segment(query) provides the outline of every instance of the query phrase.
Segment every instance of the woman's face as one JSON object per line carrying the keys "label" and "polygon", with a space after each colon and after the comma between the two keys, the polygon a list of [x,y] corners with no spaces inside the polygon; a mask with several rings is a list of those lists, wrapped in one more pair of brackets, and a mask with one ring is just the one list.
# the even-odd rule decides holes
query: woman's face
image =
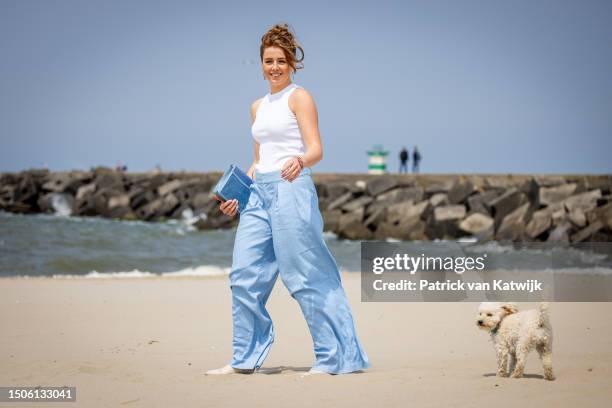
{"label": "woman's face", "polygon": [[262,61],[262,65],[264,76],[269,82],[271,86],[275,87],[279,85],[285,84],[290,82],[290,76],[292,69],[289,64],[282,49],[277,47],[272,46],[264,49]]}

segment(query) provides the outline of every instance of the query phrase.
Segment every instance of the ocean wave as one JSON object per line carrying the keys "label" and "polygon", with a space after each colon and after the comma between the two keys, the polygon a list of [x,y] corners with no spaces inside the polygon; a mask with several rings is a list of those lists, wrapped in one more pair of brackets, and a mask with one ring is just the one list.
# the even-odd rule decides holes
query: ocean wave
{"label": "ocean wave", "polygon": [[187,276],[192,276],[199,277],[203,276],[207,277],[212,276],[220,276],[229,275],[230,269],[232,269],[228,267],[224,267],[209,265],[206,265],[193,268],[186,268],[181,270],[170,272],[163,273],[160,275],[168,277]]}
{"label": "ocean wave", "polygon": [[120,278],[140,278],[163,277],[173,278],[174,277],[202,277],[223,276],[228,275],[230,271],[230,267],[223,267],[212,265],[201,265],[203,266],[190,267],[175,271],[157,273],[135,269],[131,271],[103,272],[93,271],[86,274],[55,274],[50,277],[57,279],[65,279],[86,278],[97,279]]}
{"label": "ocean wave", "polygon": [[469,247],[470,252],[480,253],[499,254],[511,252],[515,251],[513,247],[509,245],[502,245],[495,241],[491,241],[480,244],[474,245]]}
{"label": "ocean wave", "polygon": [[118,278],[138,278],[151,277],[158,276],[158,274],[146,271],[141,271],[136,269],[131,271],[109,272],[104,272],[92,271],[86,274],[55,274],[50,277],[57,279],[71,279],[90,278],[95,279]]}
{"label": "ocean wave", "polygon": [[324,239],[338,239],[338,238],[337,234],[331,231],[324,231],[323,234]]}
{"label": "ocean wave", "polygon": [[461,243],[476,243],[478,242],[478,238],[473,236],[467,236],[465,237],[461,237],[456,240],[456,242]]}

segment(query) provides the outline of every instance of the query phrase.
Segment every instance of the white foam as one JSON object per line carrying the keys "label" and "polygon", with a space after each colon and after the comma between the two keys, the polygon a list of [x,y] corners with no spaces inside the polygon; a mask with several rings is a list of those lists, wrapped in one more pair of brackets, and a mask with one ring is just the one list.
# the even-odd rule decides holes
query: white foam
{"label": "white foam", "polygon": [[602,254],[596,253],[592,251],[587,251],[571,248],[569,249],[579,257],[581,261],[587,264],[596,264],[600,263],[604,261],[608,258],[608,254]]}
{"label": "white foam", "polygon": [[337,239],[337,234],[331,231],[324,231],[323,234],[324,239]]}
{"label": "white foam", "polygon": [[72,212],[71,205],[65,195],[56,193],[51,196],[51,204],[55,212],[55,215],[58,216],[66,217],[70,216]]}
{"label": "white foam", "polygon": [[612,276],[612,269],[603,267],[585,268],[567,267],[562,268],[547,268],[545,272],[560,274],[565,274],[584,275],[588,276],[591,275],[595,275]]}
{"label": "white foam", "polygon": [[61,279],[86,278],[102,279],[113,278],[139,278],[156,276],[156,274],[145,271],[141,271],[136,269],[131,271],[111,272],[104,272],[92,271],[84,275],[56,274],[52,275],[53,278]]}
{"label": "white foam", "polygon": [[204,265],[193,268],[186,268],[181,270],[170,272],[165,272],[160,275],[167,277],[188,276],[218,276],[229,275],[230,270],[231,268],[227,267],[223,267],[208,265]]}
{"label": "white foam", "polygon": [[457,240],[458,243],[474,243],[478,242],[478,238],[473,236],[467,236],[465,237],[461,237],[458,239]]}
{"label": "white foam", "polygon": [[491,253],[495,254],[513,252],[514,248],[511,246],[501,245],[494,241],[490,241],[485,243],[469,247],[471,252],[480,253]]}
{"label": "white foam", "polygon": [[98,279],[121,278],[139,278],[162,277],[172,278],[175,277],[200,277],[223,276],[228,275],[230,271],[230,267],[223,267],[211,265],[201,265],[203,266],[191,267],[179,270],[159,273],[155,273],[147,271],[141,271],[137,269],[130,271],[104,272],[92,271],[84,275],[64,274],[58,274],[52,275],[53,278],[60,279],[68,279],[85,278]]}
{"label": "white foam", "polygon": [[197,215],[195,215],[193,211],[190,207],[186,207],[181,214],[182,220],[185,224],[192,225],[199,221],[201,219],[206,221],[207,217],[206,213],[201,213]]}

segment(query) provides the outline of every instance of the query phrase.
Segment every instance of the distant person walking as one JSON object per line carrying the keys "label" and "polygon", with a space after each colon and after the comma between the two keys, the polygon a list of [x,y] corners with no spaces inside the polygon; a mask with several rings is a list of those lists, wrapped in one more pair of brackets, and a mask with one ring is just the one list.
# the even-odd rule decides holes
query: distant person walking
{"label": "distant person walking", "polygon": [[413,163],[412,167],[413,173],[418,173],[419,171],[420,162],[422,158],[422,157],[416,145],[413,150]]}
{"label": "distant person walking", "polygon": [[408,173],[408,167],[409,153],[406,147],[403,147],[399,155],[400,162],[399,173],[402,173],[402,169],[404,173]]}

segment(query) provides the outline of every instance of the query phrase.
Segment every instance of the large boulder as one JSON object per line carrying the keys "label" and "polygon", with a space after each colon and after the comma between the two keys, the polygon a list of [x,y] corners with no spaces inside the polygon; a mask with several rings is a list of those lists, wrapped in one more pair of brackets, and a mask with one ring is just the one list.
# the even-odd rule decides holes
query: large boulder
{"label": "large boulder", "polygon": [[131,206],[133,209],[137,209],[150,203],[156,199],[157,197],[153,190],[146,190],[142,188],[136,188],[131,191],[128,194],[130,198]]}
{"label": "large boulder", "polygon": [[593,223],[595,219],[599,219],[608,230],[612,231],[612,203],[610,203],[591,211],[593,220]]}
{"label": "large boulder", "polygon": [[550,228],[552,224],[552,213],[547,210],[540,210],[533,213],[531,219],[527,225],[525,231],[526,235],[532,239],[536,239]]}
{"label": "large boulder", "polygon": [[424,195],[424,191],[422,187],[415,186],[417,187],[403,187],[394,189],[381,194],[376,197],[376,201],[382,201],[389,205],[397,203],[404,201],[410,201],[417,202],[422,201]]}
{"label": "large boulder", "polygon": [[492,237],[494,232],[494,219],[487,215],[480,213],[473,213],[461,221],[460,221],[458,225],[461,230],[467,233],[477,237],[482,240],[483,239],[488,239]]}
{"label": "large boulder", "polygon": [[39,208],[37,203],[38,199],[38,193],[41,186],[41,182],[40,178],[37,178],[28,173],[23,173],[14,191],[12,202],[9,203],[8,210],[12,212],[25,213],[31,213],[38,212]]}
{"label": "large boulder", "polygon": [[392,189],[397,186],[397,182],[394,178],[386,176],[376,177],[371,179],[367,182],[366,189],[367,194],[371,196],[376,196],[384,192]]}
{"label": "large boulder", "polygon": [[425,188],[425,192],[427,196],[429,196],[438,193],[443,193],[448,194],[448,193],[452,188],[454,184],[453,180],[445,180],[443,181],[434,183],[429,185]]}
{"label": "large boulder", "polygon": [[594,209],[596,207],[598,198],[602,197],[601,190],[593,190],[566,198],[563,202],[566,209],[570,213],[575,210],[581,210],[584,212]]}
{"label": "large boulder", "polygon": [[427,240],[426,231],[426,225],[421,219],[412,219],[403,221],[397,224],[392,224],[386,221],[379,224],[374,233],[374,238],[378,240],[384,240],[388,238],[393,238],[403,240]]}
{"label": "large boulder", "polygon": [[590,224],[584,228],[575,233],[571,235],[570,239],[572,243],[581,242],[593,235],[604,227],[604,224],[600,220],[596,220],[594,223]]}
{"label": "large boulder", "polygon": [[484,202],[485,207],[489,209],[490,214],[495,218],[496,226],[500,225],[505,217],[512,212],[528,201],[526,196],[515,188],[511,188],[501,195],[488,202]]}
{"label": "large boulder", "polygon": [[444,193],[435,193],[429,198],[429,202],[431,206],[431,207],[435,207],[443,205],[449,205],[448,194]]}
{"label": "large boulder", "polygon": [[539,188],[538,196],[538,200],[540,205],[547,206],[564,200],[572,195],[576,190],[578,184],[572,183],[570,184],[564,184],[552,187],[543,187]]}
{"label": "large boulder", "polygon": [[488,190],[481,193],[472,195],[467,198],[468,208],[470,213],[481,213],[486,215],[490,215],[489,210],[485,204],[491,202],[500,195],[498,190]]}
{"label": "large boulder", "polygon": [[369,214],[364,222],[365,227],[366,226],[371,226],[375,227],[381,223],[386,219],[387,209],[386,207],[380,207],[374,211]]}
{"label": "large boulder", "polygon": [[402,222],[407,222],[411,224],[422,217],[421,216],[429,204],[430,203],[426,200],[416,204],[410,201],[391,205],[387,209],[386,221],[396,225]]}
{"label": "large boulder", "polygon": [[5,185],[0,184],[0,198],[4,200],[8,203],[13,202],[15,197],[15,193],[18,187],[14,184],[3,184]]}
{"label": "large boulder", "polygon": [[439,206],[434,209],[434,218],[435,222],[452,221],[460,220],[465,217],[466,213],[466,209],[464,205],[448,205],[446,206]]}
{"label": "large boulder", "polygon": [[82,185],[78,189],[75,198],[78,201],[85,199],[87,196],[91,195],[95,192],[97,187],[95,183],[90,183]]}
{"label": "large boulder", "polygon": [[323,195],[330,203],[347,193],[349,191],[349,187],[344,183],[330,183],[321,185],[325,187],[322,189]]}
{"label": "large boulder", "polygon": [[583,228],[586,226],[587,222],[586,216],[585,212],[578,208],[568,213],[568,218],[573,225],[578,228]]}
{"label": "large boulder", "polygon": [[373,201],[373,198],[369,196],[362,196],[346,203],[341,206],[341,209],[345,211],[350,212],[364,207]]}
{"label": "large boulder", "polygon": [[329,204],[325,210],[330,211],[335,210],[333,209],[339,208],[353,198],[353,193],[349,191],[339,197]]}
{"label": "large boulder", "polygon": [[386,209],[389,205],[385,202],[377,200],[376,200],[367,205],[365,209],[365,214],[364,214],[366,218],[370,216],[374,213],[377,212],[382,209]]}
{"label": "large boulder", "polygon": [[158,187],[157,190],[159,196],[164,196],[178,189],[183,185],[182,181],[178,179],[174,179]]}
{"label": "large boulder", "polygon": [[[147,179],[146,182],[146,187],[151,189],[152,190],[156,190],[161,186],[169,181],[170,178],[168,174],[158,173],[160,174],[150,174]],[[214,180],[215,183],[219,180],[221,176],[220,176]]]}
{"label": "large boulder", "polygon": [[[412,201],[397,203],[390,206],[386,209],[386,214],[374,214],[370,218],[376,219],[377,225],[373,236],[377,239],[394,238],[405,240],[421,240],[426,239],[425,232],[425,224],[421,218],[429,204],[429,200],[425,200],[418,203],[413,203]],[[365,224],[370,225],[375,224],[368,219]]]}
{"label": "large boulder", "polygon": [[516,182],[512,178],[495,176],[496,177],[486,177],[484,181],[484,187],[487,191],[491,189],[501,191],[505,191],[510,189],[516,187]]}
{"label": "large boulder", "polygon": [[541,175],[533,177],[533,179],[538,188],[546,187],[550,187],[562,185],[566,183],[566,178],[562,176],[552,175]]}
{"label": "large boulder", "polygon": [[136,211],[136,215],[141,219],[146,220],[158,220],[164,218],[167,214],[172,212],[179,204],[178,200],[175,195],[171,193],[163,197],[158,198],[147,204],[141,207]]}
{"label": "large boulder", "polygon": [[67,172],[56,172],[50,174],[48,180],[41,186],[44,191],[54,192],[58,192],[60,193],[66,191],[67,187],[71,184],[73,180],[71,174]]}
{"label": "large boulder", "polygon": [[447,205],[445,206],[439,206],[434,208],[433,211],[426,211],[427,218],[426,227],[426,235],[431,239],[454,239],[467,234],[458,228],[458,221],[466,216],[466,209],[464,205]]}
{"label": "large boulder", "polygon": [[469,180],[461,182],[459,180],[455,183],[448,193],[448,199],[451,204],[458,204],[462,203],[471,195],[474,190],[474,186]]}
{"label": "large boulder", "polygon": [[525,220],[531,203],[525,203],[515,210],[506,216],[504,218],[496,234],[496,239],[502,241],[520,241],[525,231]]}
{"label": "large boulder", "polygon": [[119,194],[121,195],[111,196],[108,201],[107,212],[108,210],[107,216],[111,218],[135,218],[135,216],[132,212],[130,205],[130,198],[128,194]]}
{"label": "large boulder", "polygon": [[108,207],[109,209],[113,209],[119,207],[129,207],[130,203],[130,197],[126,194],[123,194],[119,195],[110,197],[108,203]]}
{"label": "large boulder", "polygon": [[123,174],[107,168],[98,168],[94,170],[93,178],[93,182],[97,185],[97,190],[112,190],[118,192],[125,192]]}
{"label": "large boulder", "polygon": [[363,221],[364,210],[363,207],[348,213],[342,214],[339,218],[336,233],[340,238],[357,239],[368,239],[372,237],[372,231],[365,226],[362,221]]}

